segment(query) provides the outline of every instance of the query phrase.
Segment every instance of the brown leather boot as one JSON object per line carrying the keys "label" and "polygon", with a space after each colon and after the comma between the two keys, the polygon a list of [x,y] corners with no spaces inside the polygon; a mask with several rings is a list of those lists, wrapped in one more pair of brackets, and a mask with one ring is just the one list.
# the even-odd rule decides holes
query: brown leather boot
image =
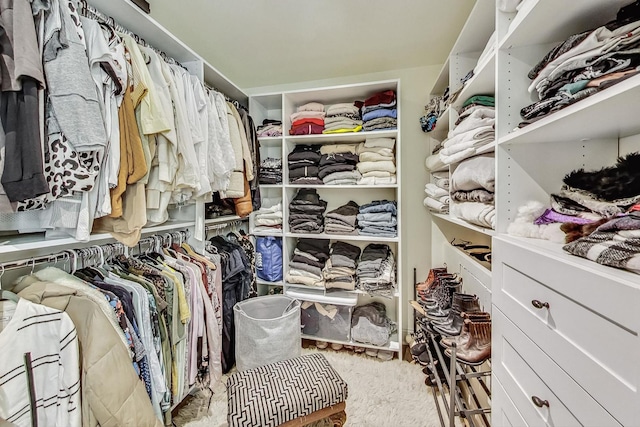
{"label": "brown leather boot", "polygon": [[[469,339],[463,347],[457,350],[456,356],[459,361],[470,365],[477,365],[481,364],[486,360],[491,357],[491,323],[485,322],[469,322]],[[444,351],[451,358],[451,348]]]}
{"label": "brown leather boot", "polygon": [[461,334],[457,336],[443,337],[440,342],[440,345],[446,348],[451,348],[454,342],[458,348],[462,348],[468,342],[469,338],[469,324],[473,322],[477,322],[482,323],[491,322],[490,314],[486,312],[480,312],[476,313],[462,313],[463,323]]}

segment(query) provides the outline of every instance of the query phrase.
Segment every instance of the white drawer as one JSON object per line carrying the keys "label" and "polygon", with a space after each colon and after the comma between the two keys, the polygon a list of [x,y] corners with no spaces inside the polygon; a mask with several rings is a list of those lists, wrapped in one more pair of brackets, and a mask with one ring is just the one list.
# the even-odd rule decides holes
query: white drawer
{"label": "white drawer", "polygon": [[[528,425],[534,426],[541,425],[564,427],[585,425],[597,427],[621,425],[595,400],[546,355],[511,322],[503,314],[498,308],[493,309],[492,343],[492,365],[493,373],[498,379]],[[537,406],[534,402],[535,397],[548,402],[548,406]],[[494,405],[501,407],[502,403],[493,398]]]}
{"label": "white drawer", "polygon": [[502,427],[527,427],[528,425],[518,410],[513,402],[504,389],[497,377],[493,374],[491,381],[492,386],[491,390],[492,394],[491,411],[491,422],[493,426]]}
{"label": "white drawer", "polygon": [[[640,340],[637,334],[638,313],[636,308],[640,306],[640,291],[617,280],[599,275],[569,263],[495,239],[493,248],[494,254],[494,268],[493,303],[555,362],[586,390],[623,425],[637,425],[640,414],[638,387],[640,383],[640,365],[632,355],[640,355]],[[549,304],[549,308],[535,308],[533,300]]]}

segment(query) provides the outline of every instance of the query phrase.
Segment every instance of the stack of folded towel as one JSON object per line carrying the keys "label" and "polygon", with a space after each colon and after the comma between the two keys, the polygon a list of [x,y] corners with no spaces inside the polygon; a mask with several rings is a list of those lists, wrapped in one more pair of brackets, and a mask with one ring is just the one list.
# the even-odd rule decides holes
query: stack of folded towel
{"label": "stack of folded towel", "polygon": [[282,158],[277,158],[267,157],[261,161],[260,165],[259,174],[259,184],[282,184]]}
{"label": "stack of folded towel", "polygon": [[321,134],[323,133],[325,123],[324,120],[325,118],[324,105],[316,102],[311,102],[298,107],[296,112],[290,116],[292,125],[290,131],[289,130],[290,135],[298,135]]}
{"label": "stack of folded towel", "polygon": [[328,134],[337,133],[358,132],[362,130],[362,119],[361,119],[359,107],[351,103],[340,103],[329,106],[326,111],[325,126],[323,133]]}
{"label": "stack of folded towel", "polygon": [[296,145],[294,149],[288,156],[289,182],[295,184],[323,184],[323,182],[319,177],[319,164],[321,156],[319,147],[312,145]]}
{"label": "stack of folded towel", "polygon": [[274,232],[282,230],[283,219],[282,204],[278,203],[270,208],[263,207],[254,213],[254,226],[252,232]]}
{"label": "stack of folded towel", "polygon": [[381,237],[397,237],[397,201],[391,201],[383,200],[381,201],[375,201],[369,204],[360,206],[359,213],[357,216],[359,232],[360,235],[365,235]]}
{"label": "stack of folded towel", "polygon": [[292,201],[289,206],[289,224],[291,232],[296,233],[309,233],[318,234],[323,232],[324,217],[323,216],[327,206],[327,202],[321,199],[315,189],[311,189],[301,188]]}
{"label": "stack of folded towel", "polygon": [[357,280],[358,288],[368,293],[387,297],[391,297],[394,291],[395,285],[396,268],[395,259],[393,253],[388,245],[371,243],[363,251],[357,269]]}
{"label": "stack of folded towel", "polygon": [[343,185],[356,184],[362,176],[356,169],[359,158],[356,153],[356,145],[349,145],[333,144],[331,145],[323,145],[320,150],[321,156],[319,167],[319,176],[326,185]]}
{"label": "stack of folded towel", "polygon": [[425,185],[425,192],[427,196],[424,200],[423,203],[428,209],[434,212],[445,214],[449,212],[449,205],[450,201],[449,192],[449,177],[448,172],[437,172],[432,174],[432,182]]}
{"label": "stack of folded towel", "polygon": [[397,129],[397,103],[395,91],[387,90],[376,94],[365,100],[362,109],[363,130],[367,131],[387,129]]}
{"label": "stack of folded towel", "polygon": [[395,144],[395,139],[391,138],[367,138],[364,143],[359,144],[357,151],[359,158],[359,162],[357,166],[358,171],[362,174],[362,179],[357,183],[361,185],[377,185],[394,184],[397,182],[394,150]]}
{"label": "stack of folded towel", "polygon": [[260,139],[260,137],[275,137],[282,136],[282,123],[280,120],[276,120],[264,119],[262,125],[257,127],[257,135]]}
{"label": "stack of folded towel", "polygon": [[333,289],[354,290],[356,283],[356,272],[357,262],[361,252],[359,247],[340,241],[334,243],[331,247],[330,256],[323,270],[323,274],[326,289]]}
{"label": "stack of folded towel", "polygon": [[353,201],[349,201],[348,203],[329,212],[325,216],[325,224],[324,222],[325,233],[330,234],[353,235],[358,233],[356,229],[357,217],[359,210],[358,204]]}
{"label": "stack of folded towel", "polygon": [[323,270],[325,264],[329,258],[329,241],[318,239],[298,239],[292,260],[290,260],[288,273],[286,277],[287,282],[293,284],[299,284],[316,287],[324,287]]}
{"label": "stack of folded towel", "polygon": [[459,118],[454,129],[450,131],[447,138],[442,144],[443,147],[439,153],[440,160],[445,164],[450,164],[459,162],[465,159],[486,151],[490,147],[495,146],[495,100],[493,96],[476,95],[465,101],[462,108],[459,113]]}
{"label": "stack of folded towel", "polygon": [[495,180],[495,157],[491,154],[478,156],[462,161],[453,172],[450,180],[451,194],[450,213],[455,216],[470,223],[493,229],[495,225],[495,209],[494,202]]}

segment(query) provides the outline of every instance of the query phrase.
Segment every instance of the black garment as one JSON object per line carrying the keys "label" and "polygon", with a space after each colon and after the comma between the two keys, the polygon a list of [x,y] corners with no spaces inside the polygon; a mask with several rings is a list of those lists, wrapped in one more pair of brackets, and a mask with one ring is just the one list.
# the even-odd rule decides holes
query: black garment
{"label": "black garment", "polygon": [[372,261],[384,259],[386,258],[390,250],[389,246],[385,244],[377,244],[373,243],[368,245],[363,251],[360,261],[362,262],[367,261]]}
{"label": "black garment", "polygon": [[299,167],[289,170],[289,176],[290,180],[291,180],[303,177],[319,177],[319,168],[316,166],[311,165],[307,166]]}
{"label": "black garment", "polygon": [[349,201],[348,203],[328,212],[327,215],[328,216],[331,214],[335,214],[343,216],[357,216],[359,212],[360,207],[357,203],[353,201]]}
{"label": "black garment", "polygon": [[325,265],[325,262],[323,262],[315,261],[302,255],[295,254],[292,258],[293,263],[294,262],[303,263],[309,265],[323,269]]}
{"label": "black garment", "polygon": [[358,247],[345,242],[339,241],[333,244],[331,248],[331,255],[339,255],[344,256],[356,262],[360,256],[362,250]]}
{"label": "black garment", "polygon": [[359,155],[347,152],[346,153],[342,153],[322,154],[319,165],[322,166],[337,164],[357,164],[359,160]]}
{"label": "black garment", "polygon": [[223,322],[222,357],[222,368],[224,373],[229,372],[235,363],[235,324],[233,312],[233,308],[237,302],[243,301],[250,295],[252,279],[251,274],[251,264],[244,251],[240,246],[229,241],[220,236],[216,236],[210,239],[211,244],[216,248],[221,256],[222,277],[223,289]]}
{"label": "black garment", "polygon": [[356,169],[356,165],[352,164],[334,164],[332,165],[328,165],[321,168],[318,173],[318,178],[322,179],[331,174],[337,172],[345,172],[352,171]]}
{"label": "black garment", "polygon": [[297,243],[296,248],[301,251],[309,254],[313,256],[322,262],[326,262],[329,258],[329,240],[319,239],[310,239],[300,238]]}
{"label": "black garment", "polygon": [[38,83],[34,79],[23,77],[22,92],[3,92],[1,96],[0,117],[6,136],[4,169],[1,180],[3,186],[10,201],[17,202],[33,198],[49,192],[49,188],[44,174],[43,165],[42,146],[40,135],[38,97]]}
{"label": "black garment", "polygon": [[321,157],[320,150],[319,146],[309,145],[296,145],[293,151],[288,155],[287,159],[288,161],[305,160],[310,160],[317,164],[319,163]]}

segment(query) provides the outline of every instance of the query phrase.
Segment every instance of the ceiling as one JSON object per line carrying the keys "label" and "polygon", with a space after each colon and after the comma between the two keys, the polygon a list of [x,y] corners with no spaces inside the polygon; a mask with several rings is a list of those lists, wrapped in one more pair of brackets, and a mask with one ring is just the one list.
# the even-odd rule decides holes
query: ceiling
{"label": "ceiling", "polygon": [[191,47],[241,88],[248,88],[331,78],[430,65],[443,64],[474,4],[475,0],[181,0],[150,0],[152,16],[185,43]]}

